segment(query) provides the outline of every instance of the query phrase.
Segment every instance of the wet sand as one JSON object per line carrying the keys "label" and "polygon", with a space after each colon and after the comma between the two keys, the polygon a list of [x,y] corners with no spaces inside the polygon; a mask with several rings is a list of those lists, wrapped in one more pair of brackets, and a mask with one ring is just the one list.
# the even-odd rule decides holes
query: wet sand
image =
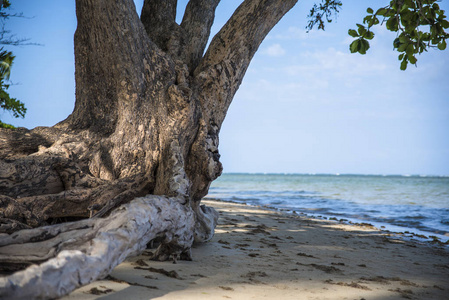
{"label": "wet sand", "polygon": [[148,253],[129,259],[115,268],[109,277],[74,291],[63,299],[253,299],[355,299],[359,300],[416,299],[449,299],[449,250],[447,246],[404,239],[367,225],[349,225],[334,221],[316,219],[238,204],[204,199],[204,204],[216,208],[221,214],[215,237],[208,243],[194,245],[192,252],[194,261],[162,262],[149,261]]}

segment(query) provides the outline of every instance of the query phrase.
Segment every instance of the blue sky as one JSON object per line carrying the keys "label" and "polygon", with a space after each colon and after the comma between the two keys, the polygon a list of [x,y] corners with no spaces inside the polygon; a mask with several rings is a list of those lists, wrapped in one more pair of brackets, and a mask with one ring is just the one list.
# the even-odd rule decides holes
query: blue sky
{"label": "blue sky", "polygon": [[[225,172],[334,173],[449,175],[449,51],[430,51],[418,57],[418,67],[411,66],[404,72],[399,70],[399,62],[391,44],[395,35],[382,28],[375,30],[376,36],[367,55],[350,54],[348,49],[351,41],[347,34],[348,29],[361,22],[367,6],[366,1],[345,1],[336,22],[328,25],[325,32],[319,31],[305,32],[306,16],[314,1],[306,0],[296,5],[272,31],[260,47],[232,104],[222,128],[220,138],[220,151]],[[23,101],[28,109],[25,119],[14,119],[6,112],[0,112],[0,120],[22,127],[50,126],[67,117],[73,109],[75,98],[73,35],[76,28],[75,1],[50,1],[14,0],[12,11],[23,12],[29,19],[10,19],[6,26],[20,37],[26,37],[44,46],[7,47],[17,56],[10,79],[16,84],[10,88],[10,95]],[[218,8],[213,31],[217,32],[241,1],[223,0]],[[374,9],[383,5],[388,1],[368,1]],[[449,13],[448,0],[439,4]],[[181,12],[187,1],[178,1]],[[142,0],[136,0],[137,7],[141,6]]]}

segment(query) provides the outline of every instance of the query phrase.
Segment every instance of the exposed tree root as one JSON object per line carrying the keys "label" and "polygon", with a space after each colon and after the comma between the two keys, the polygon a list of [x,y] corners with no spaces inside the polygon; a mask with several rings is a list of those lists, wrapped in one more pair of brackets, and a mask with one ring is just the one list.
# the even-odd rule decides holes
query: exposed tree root
{"label": "exposed tree root", "polygon": [[[37,263],[48,260],[40,265],[31,265],[27,269],[15,273],[7,277],[0,278],[0,299],[30,299],[35,298],[46,299],[59,297],[68,293],[78,287],[107,276],[114,267],[130,256],[136,255],[143,251],[148,243],[157,238],[164,239],[159,248],[164,250],[155,252],[165,255],[188,255],[194,239],[195,225],[197,221],[197,216],[190,206],[181,204],[185,200],[176,198],[169,198],[162,196],[149,195],[134,200],[113,211],[109,217],[103,219],[96,218],[20,231],[9,235],[4,234],[0,235],[0,263],[10,267],[14,265],[22,266],[32,262]],[[214,224],[207,224],[207,228],[214,228],[219,215],[212,209],[207,211],[207,220]],[[201,236],[213,236],[212,232]]]}
{"label": "exposed tree root", "polygon": [[14,198],[0,194],[0,233],[9,233],[26,228],[58,223],[75,218],[87,218],[95,216],[104,216],[113,209],[131,200],[137,196],[142,196],[146,194],[150,191],[147,183],[142,182],[142,180],[128,178],[111,181],[105,181],[101,185],[92,188],[78,187],[62,191],[58,193]]}

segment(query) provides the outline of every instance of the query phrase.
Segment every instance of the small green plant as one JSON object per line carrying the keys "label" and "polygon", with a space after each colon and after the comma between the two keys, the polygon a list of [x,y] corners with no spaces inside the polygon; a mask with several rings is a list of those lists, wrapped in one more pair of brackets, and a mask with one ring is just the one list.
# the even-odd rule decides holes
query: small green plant
{"label": "small green plant", "polygon": [[12,129],[16,129],[16,127],[12,125],[5,123],[4,124],[1,120],[0,123],[0,128]]}
{"label": "small green plant", "polygon": [[[3,110],[8,111],[16,118],[20,117],[24,117],[27,110],[22,102],[15,98],[11,98],[7,91],[10,86],[9,77],[10,79],[11,68],[13,64],[15,57],[10,51],[7,51],[0,47],[0,106]],[[11,37],[6,37],[4,36],[10,32],[4,29],[0,31],[1,35],[0,44],[15,45],[21,45],[24,40],[18,40]],[[0,4],[0,19],[2,23],[7,19],[12,16],[22,16],[20,15],[11,15],[3,11],[3,9],[7,8],[12,4],[7,0],[3,0]],[[14,126],[4,123],[0,121],[0,128],[15,128]]]}
{"label": "small green plant", "polygon": [[[10,111],[15,118],[22,117],[22,119],[25,115],[26,111],[24,104],[15,98],[11,98],[7,91],[10,85],[7,83],[9,79],[12,64],[15,57],[11,54],[13,53],[0,48],[0,107],[4,110]],[[5,128],[11,128],[10,125],[4,123],[0,121],[0,127]]]}

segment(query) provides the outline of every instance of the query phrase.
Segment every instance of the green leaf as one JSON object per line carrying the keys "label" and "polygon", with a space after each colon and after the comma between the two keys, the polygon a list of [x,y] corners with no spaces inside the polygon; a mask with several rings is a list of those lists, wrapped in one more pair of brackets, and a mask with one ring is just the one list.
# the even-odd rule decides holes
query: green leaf
{"label": "green leaf", "polygon": [[406,51],[406,50],[408,46],[408,44],[404,43],[400,43],[399,45],[398,43],[397,51],[402,52]]}
{"label": "green leaf", "polygon": [[405,58],[401,63],[400,68],[400,70],[404,71],[405,70],[406,70],[408,62]]}
{"label": "green leaf", "polygon": [[401,34],[399,37],[399,41],[402,43],[407,43],[409,42],[409,38],[404,34]]}
{"label": "green leaf", "polygon": [[448,29],[449,27],[449,21],[448,21],[445,19],[441,21],[441,25],[444,29]]}
{"label": "green leaf", "polygon": [[416,64],[417,60],[415,56],[409,56],[409,60],[411,64]]}
{"label": "green leaf", "polygon": [[363,23],[366,24],[368,24],[368,26],[370,26],[369,23],[370,25],[371,21],[373,17],[374,16],[369,15],[367,16],[363,19]]}
{"label": "green leaf", "polygon": [[414,1],[410,0],[405,0],[404,3],[410,8],[415,9],[416,7],[416,5]]}
{"label": "green leaf", "polygon": [[377,15],[383,16],[387,14],[388,10],[385,8],[380,8],[379,10],[378,8]]}
{"label": "green leaf", "polygon": [[436,31],[438,34],[439,35],[443,35],[445,34],[444,30],[440,24],[438,23],[435,24],[436,30]]}
{"label": "green leaf", "polygon": [[408,8],[409,9],[402,11],[400,14],[401,18],[402,19],[400,20],[405,19],[405,23],[410,23],[412,20],[414,16],[415,12],[411,10]]}
{"label": "green leaf", "polygon": [[352,29],[349,29],[348,32],[349,35],[353,37],[359,37],[359,35],[356,30]]}
{"label": "green leaf", "polygon": [[388,30],[393,31],[397,31],[398,29],[398,22],[396,18],[397,17],[390,17],[386,23],[386,26]]}
{"label": "green leaf", "polygon": [[441,50],[445,50],[447,46],[446,42],[447,41],[443,40],[438,44],[438,49]]}
{"label": "green leaf", "polygon": [[360,36],[363,36],[367,31],[367,30],[364,26],[360,24],[356,24],[358,27],[358,32]]}
{"label": "green leaf", "polygon": [[410,56],[414,53],[414,46],[412,44],[408,44],[406,48],[406,50],[405,50],[407,55]]}
{"label": "green leaf", "polygon": [[367,53],[366,52],[370,47],[370,45],[368,41],[362,38],[361,40],[360,38],[360,45],[361,45],[359,50],[358,52],[363,55]]}
{"label": "green leaf", "polygon": [[359,45],[359,41],[361,40],[358,39],[356,40],[354,40],[350,45],[350,52],[353,53],[358,52]]}
{"label": "green leaf", "polygon": [[372,14],[373,14],[373,9],[372,8],[368,8],[367,11],[367,13]]}
{"label": "green leaf", "polygon": [[401,53],[398,57],[398,60],[402,60],[405,55],[403,52],[402,55]]}
{"label": "green leaf", "polygon": [[374,33],[370,31],[369,31],[365,34],[364,38],[369,39],[367,40],[372,40],[374,37]]}

